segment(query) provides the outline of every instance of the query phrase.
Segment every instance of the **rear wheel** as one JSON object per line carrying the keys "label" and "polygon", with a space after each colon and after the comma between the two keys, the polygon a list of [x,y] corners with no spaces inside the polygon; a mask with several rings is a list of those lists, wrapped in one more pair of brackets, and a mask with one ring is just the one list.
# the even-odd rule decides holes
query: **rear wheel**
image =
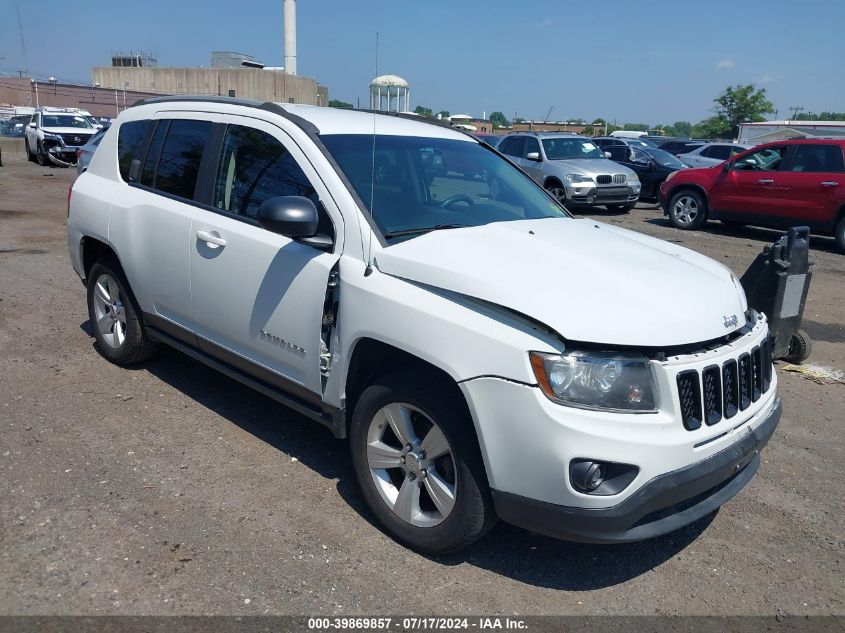
{"label": "rear wheel", "polygon": [[845,215],[839,220],[839,221],[835,229],[835,237],[836,243],[838,247],[841,252],[845,253]]}
{"label": "rear wheel", "polygon": [[605,205],[608,211],[614,213],[629,213],[634,207],[634,205]]}
{"label": "rear wheel", "polygon": [[674,195],[671,200],[669,206],[669,214],[670,220],[675,227],[680,229],[689,230],[696,229],[702,226],[706,220],[706,202],[703,196],[699,192],[688,190],[684,190]]}
{"label": "rear wheel", "polygon": [[119,365],[129,365],[147,360],[155,354],[158,344],[150,339],[139,317],[139,311],[130,292],[128,282],[118,263],[110,259],[101,259],[93,265],[87,279],[87,293],[89,317],[99,351],[110,361]]}
{"label": "rear wheel", "polygon": [[483,536],[496,520],[479,449],[465,405],[458,395],[440,381],[416,372],[412,374],[393,374],[380,377],[362,393],[355,407],[351,422],[350,445],[356,477],[367,504],[388,533],[400,542],[423,553],[441,554],[463,548]]}

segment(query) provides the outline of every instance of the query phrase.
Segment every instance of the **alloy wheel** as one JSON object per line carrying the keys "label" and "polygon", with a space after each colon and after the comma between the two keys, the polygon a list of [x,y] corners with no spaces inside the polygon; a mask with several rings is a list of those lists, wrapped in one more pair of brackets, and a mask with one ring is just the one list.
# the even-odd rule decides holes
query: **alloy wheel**
{"label": "alloy wheel", "polygon": [[104,342],[111,347],[117,349],[123,344],[126,338],[126,314],[124,306],[124,301],[119,284],[111,275],[101,274],[95,282],[94,297],[94,311],[96,322],[95,324]]}
{"label": "alloy wheel", "polygon": [[561,203],[564,204],[566,201],[566,192],[564,188],[557,186],[553,186],[547,190]]}
{"label": "alloy wheel", "polygon": [[433,527],[443,522],[454,508],[457,492],[456,467],[451,446],[440,427],[419,409],[409,404],[394,402],[379,409],[371,420],[367,433],[366,457],[372,480],[383,502],[402,520],[416,527]]}
{"label": "alloy wheel", "polygon": [[682,196],[676,200],[673,209],[673,213],[677,221],[681,224],[687,226],[693,224],[700,212],[699,202],[693,196]]}

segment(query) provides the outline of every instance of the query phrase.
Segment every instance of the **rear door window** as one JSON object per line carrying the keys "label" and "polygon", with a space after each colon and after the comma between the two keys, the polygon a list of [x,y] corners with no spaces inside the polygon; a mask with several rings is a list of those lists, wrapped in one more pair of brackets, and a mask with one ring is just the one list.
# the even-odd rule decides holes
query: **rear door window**
{"label": "rear door window", "polygon": [[204,121],[181,119],[174,119],[170,123],[158,163],[155,179],[155,190],[189,199],[193,199],[202,157],[210,136],[212,125],[211,121]]}
{"label": "rear door window", "polygon": [[843,155],[842,150],[839,146],[833,145],[799,144],[794,147],[792,158],[789,162],[788,171],[814,173],[840,173],[845,172],[845,165],[843,165]]}
{"label": "rear door window", "polygon": [[525,141],[524,137],[514,137],[505,139],[502,144],[501,152],[510,156],[520,158],[522,155]]}
{"label": "rear door window", "polygon": [[153,121],[149,120],[123,122],[118,131],[118,161],[120,174],[124,181],[130,182],[129,175],[132,162],[134,159],[142,160],[141,152],[143,148],[147,133]]}

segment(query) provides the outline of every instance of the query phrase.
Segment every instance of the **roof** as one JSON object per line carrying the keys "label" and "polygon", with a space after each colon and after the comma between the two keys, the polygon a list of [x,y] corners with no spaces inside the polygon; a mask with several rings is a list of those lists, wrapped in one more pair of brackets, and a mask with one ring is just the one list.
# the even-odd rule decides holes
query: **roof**
{"label": "roof", "polygon": [[287,112],[298,126],[307,128],[310,123],[315,129],[309,131],[322,135],[337,134],[367,134],[371,135],[375,132],[380,135],[410,136],[439,138],[478,142],[466,134],[442,124],[430,123],[411,115],[392,113],[377,113],[368,111],[325,107],[299,104],[263,102],[225,97],[182,96],[184,97],[161,97],[148,99],[138,102],[135,106],[160,105],[164,108],[184,109],[187,102],[191,108],[204,111],[236,113],[242,106],[267,111],[268,115],[285,116],[278,111]]}

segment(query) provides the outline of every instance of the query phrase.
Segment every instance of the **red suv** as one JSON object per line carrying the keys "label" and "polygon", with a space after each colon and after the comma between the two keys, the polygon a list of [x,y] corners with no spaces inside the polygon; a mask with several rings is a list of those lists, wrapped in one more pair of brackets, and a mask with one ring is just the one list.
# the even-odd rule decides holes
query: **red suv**
{"label": "red suv", "polygon": [[808,225],[813,232],[834,236],[840,250],[845,250],[845,141],[815,139],[774,142],[754,147],[714,167],[680,170],[670,175],[660,188],[660,204],[673,225],[681,229],[697,229],[709,219],[716,219],[730,225],[749,224],[780,228],[796,225]]}

